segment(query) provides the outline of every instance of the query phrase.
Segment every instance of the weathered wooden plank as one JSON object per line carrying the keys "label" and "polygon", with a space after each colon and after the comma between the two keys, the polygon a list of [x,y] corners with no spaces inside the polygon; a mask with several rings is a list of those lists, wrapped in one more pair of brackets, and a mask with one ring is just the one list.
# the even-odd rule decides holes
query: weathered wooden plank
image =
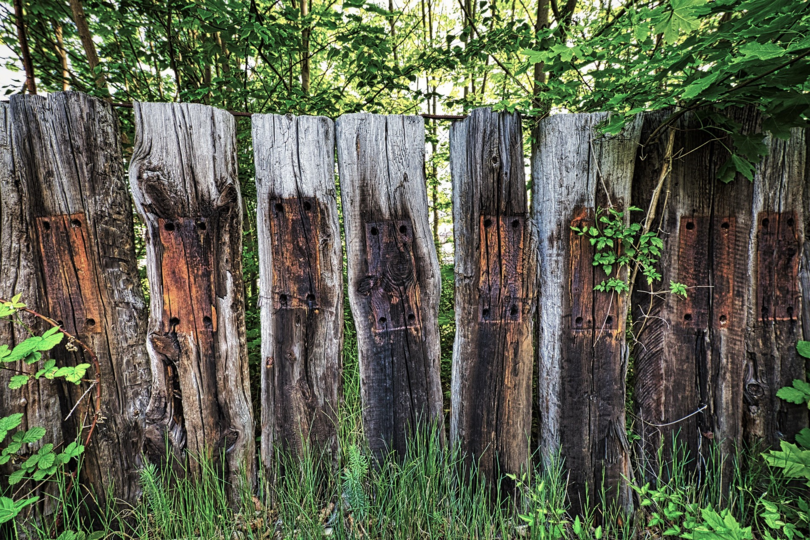
{"label": "weathered wooden plank", "polygon": [[[19,293],[24,302],[33,309],[46,311],[47,305],[42,277],[37,265],[37,251],[28,192],[15,166],[14,159],[13,123],[11,119],[9,104],[0,102],[0,269],[0,298],[9,299]],[[35,452],[44,444],[60,445],[65,441],[59,399],[58,382],[47,380],[33,381],[16,392],[8,389],[10,378],[18,372],[33,375],[40,367],[19,361],[0,370],[0,417],[18,413],[23,413],[21,430],[39,426],[46,428],[46,436],[37,444],[31,445],[30,451]],[[11,347],[23,341],[28,335],[23,327],[4,320],[0,325],[0,342]],[[47,329],[33,317],[21,314],[22,320],[32,328],[43,331]],[[47,517],[55,511],[57,505],[50,502],[50,498],[44,497],[41,513]],[[10,474],[13,469],[9,465],[0,467],[0,476]],[[13,534],[9,526],[8,535]]]}
{"label": "weathered wooden plank", "polygon": [[429,226],[427,198],[424,173],[424,120],[416,116],[386,116],[352,114],[343,116],[336,121],[339,171],[347,250],[350,305],[357,325],[364,427],[371,448],[378,457],[391,450],[404,454],[409,433],[419,424],[430,422],[442,423],[442,406],[438,328],[438,305],[441,285],[438,261]]}
{"label": "weathered wooden plank", "polygon": [[[224,455],[224,472],[235,496],[242,468],[251,482],[254,476],[254,428],[248,376],[241,259],[242,204],[237,175],[234,118],[225,111],[201,105],[135,103],[136,141],[129,171],[131,188],[136,207],[147,228],[147,273],[150,284],[151,298],[147,342],[153,378],[151,399],[147,408],[144,451],[148,459],[162,464],[167,450],[178,456],[187,451],[193,457],[206,456],[218,462]],[[199,470],[191,459],[190,470]]]}
{"label": "weathered wooden plank", "polygon": [[456,293],[455,297],[456,335],[453,352],[451,442],[460,444],[468,459],[476,463],[485,477],[495,480],[505,473],[517,473],[528,465],[531,427],[531,382],[533,367],[532,328],[535,309],[536,259],[536,236],[528,216],[520,116],[516,114],[496,113],[489,109],[476,109],[466,120],[452,124],[450,132],[450,153],[453,194]]}
{"label": "weathered wooden plank", "polygon": [[632,122],[620,135],[614,137],[599,135],[595,126],[606,118],[604,114],[558,115],[544,120],[538,126],[532,159],[533,198],[532,209],[539,236],[538,332],[540,432],[540,448],[547,456],[559,449],[569,473],[569,496],[574,512],[583,511],[586,489],[593,504],[603,487],[608,498],[629,512],[633,501],[627,483],[630,474],[628,445],[625,435],[625,383],[627,355],[625,339],[626,300],[623,295],[594,292],[593,287],[604,279],[603,271],[592,266],[594,246],[571,230],[570,226],[590,224],[595,219],[596,209],[611,206],[623,210],[629,206],[633,164],[639,140],[641,121]]}
{"label": "weathered wooden plank", "polygon": [[[29,245],[37,263],[44,298],[33,295],[30,301],[61,322],[95,351],[101,370],[103,420],[97,424],[82,467],[82,476],[102,499],[111,490],[114,498],[134,502],[140,493],[137,473],[143,434],[142,412],[149,398],[150,374],[144,341],[146,314],[138,277],[131,208],[123,172],[117,119],[109,103],[78,93],[68,92],[46,96],[11,96],[10,108],[14,129],[15,166],[26,194],[31,219],[23,245]],[[65,384],[61,414],[65,418],[86,389]],[[91,402],[87,400],[62,429],[72,433],[77,431],[76,422],[90,421],[83,417]],[[58,349],[53,354],[63,363],[87,362],[81,350],[73,353]]]}
{"label": "weathered wooden plank", "polygon": [[252,119],[258,205],[258,228],[260,268],[262,343],[262,432],[261,457],[268,478],[272,477],[274,445],[300,454],[304,443],[311,444],[316,451],[326,451],[329,459],[338,460],[337,413],[341,397],[343,316],[342,250],[336,197],[333,122],[327,118],[271,115],[254,115]]}
{"label": "weathered wooden plank", "polygon": [[[686,451],[694,467],[713,440],[726,453],[742,440],[743,386],[746,351],[745,337],[751,299],[751,284],[749,244],[753,233],[751,211],[753,184],[743,179],[725,185],[717,179],[717,171],[727,156],[723,148],[731,143],[718,138],[718,134],[701,128],[701,118],[689,113],[676,128],[671,171],[663,188],[668,197],[660,199],[657,212],[664,246],[659,266],[664,284],[674,281],[688,286],[688,299],[666,294],[650,294],[666,285],[638,282],[634,302],[634,331],[639,344],[635,349],[637,428],[642,440],[643,469],[648,478],[656,476],[660,468],[666,472],[671,458],[671,450],[676,444]],[[654,185],[659,177],[664,157],[664,143],[646,146],[637,164],[634,193],[637,204],[646,208]],[[730,112],[746,134],[756,128],[758,117],[749,110]],[[643,138],[656,129],[666,114],[646,114]],[[656,456],[662,444],[665,463],[658,463]]]}
{"label": "weathered wooden plank", "polygon": [[787,141],[769,137],[765,139],[769,153],[757,167],[753,185],[753,203],[749,219],[754,223],[748,251],[747,269],[750,277],[750,301],[746,345],[743,418],[744,438],[749,444],[763,443],[771,446],[783,439],[791,439],[808,424],[806,407],[789,404],[776,397],[776,392],[796,379],[805,380],[805,361],[796,352],[795,345],[798,340],[808,338],[803,329],[802,286],[798,277],[808,218],[807,206],[802,204],[807,191],[805,130],[795,129]]}

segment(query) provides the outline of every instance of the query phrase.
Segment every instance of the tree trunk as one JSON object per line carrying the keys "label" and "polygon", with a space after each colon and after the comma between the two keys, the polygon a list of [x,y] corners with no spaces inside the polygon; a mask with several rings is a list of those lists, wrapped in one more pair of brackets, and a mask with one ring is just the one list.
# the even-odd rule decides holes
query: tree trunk
{"label": "tree trunk", "polygon": [[[147,229],[147,273],[150,282],[151,300],[147,341],[153,376],[152,397],[147,410],[145,454],[154,463],[163,463],[166,448],[177,457],[184,451],[194,458],[212,459],[224,471],[233,503],[240,492],[240,471],[243,467],[251,483],[254,477],[254,430],[249,385],[244,316],[242,272],[242,204],[237,175],[235,121],[228,112],[199,104],[135,104],[136,140],[129,172],[134,203]],[[194,473],[200,470],[193,458],[188,465]]]}
{"label": "tree trunk", "polygon": [[[617,137],[597,135],[596,128],[606,114],[554,115],[540,122],[533,151],[533,216],[539,232],[540,274],[538,305],[538,336],[540,415],[540,447],[547,457],[559,447],[569,473],[569,495],[574,513],[584,512],[587,493],[593,506],[604,488],[608,501],[629,512],[633,506],[628,480],[631,474],[628,443],[625,433],[625,381],[628,351],[625,342],[626,298],[620,294],[594,291],[594,287],[606,278],[601,268],[593,266],[594,250],[587,237],[578,235],[571,227],[593,226],[597,207],[628,210],[634,161],[640,133],[640,122],[633,122]],[[626,269],[618,276],[627,280]]]}
{"label": "tree trunk", "polygon": [[[310,90],[310,39],[311,29],[309,26],[310,23],[304,22],[306,26],[302,31],[301,76],[303,94],[308,95]],[[309,14],[310,5],[309,0],[301,0],[300,10],[302,20],[306,18]]]}
{"label": "tree trunk", "polygon": [[343,306],[342,250],[334,178],[334,124],[328,118],[269,115],[253,115],[252,120],[257,189],[262,331],[262,435],[261,455],[267,478],[273,478],[273,452],[276,445],[301,457],[304,444],[310,444],[316,452],[326,451],[327,459],[336,465],[339,459],[337,428],[342,376]]}
{"label": "tree trunk", "polygon": [[[71,334],[76,335],[95,352],[101,371],[101,412],[104,419],[97,424],[83,461],[81,475],[93,488],[102,502],[110,491],[114,498],[134,503],[140,494],[137,475],[143,431],[141,413],[148,402],[151,379],[145,345],[146,313],[138,276],[131,208],[123,173],[118,121],[110,105],[80,93],[54,93],[46,97],[11,96],[10,108],[14,129],[15,167],[29,198],[30,213],[29,232],[46,297],[39,307]],[[65,433],[78,433],[82,422],[89,424],[92,399],[85,399],[63,428]],[[62,389],[62,418],[66,417],[87,389],[66,383]],[[81,351],[70,353],[60,348],[55,355],[60,366],[90,362]]]}
{"label": "tree trunk", "polygon": [[15,20],[23,65],[26,76],[26,86],[30,94],[37,94],[34,69],[27,38],[27,31],[24,20],[22,0],[14,0]]}
{"label": "tree trunk", "polygon": [[754,228],[748,253],[750,308],[747,332],[744,392],[744,439],[751,446],[761,443],[776,445],[783,439],[792,440],[808,423],[806,407],[788,403],[775,396],[780,388],[791,385],[794,379],[805,380],[805,361],[796,351],[796,342],[809,336],[802,329],[802,288],[799,277],[799,268],[809,214],[806,206],[802,204],[807,186],[805,171],[806,149],[805,130],[794,129],[788,142],[770,136],[765,140],[770,152],[758,166],[753,185],[753,205],[751,216]]}
{"label": "tree trunk", "polygon": [[408,437],[416,428],[430,422],[438,423],[438,433],[443,434],[438,319],[441,279],[435,246],[431,239],[424,171],[424,120],[420,117],[353,114],[340,117],[337,122],[337,145],[348,260],[349,300],[357,327],[364,428],[371,449],[379,458],[391,449],[404,456]]}
{"label": "tree trunk", "polygon": [[92,37],[81,0],[69,0],[75,24],[81,41],[91,70],[94,74],[96,87],[108,96],[109,94],[106,79],[103,73],[99,72],[97,74],[96,70],[100,63]]}
{"label": "tree trunk", "polygon": [[517,474],[528,466],[531,427],[533,354],[532,331],[536,306],[535,297],[537,245],[531,221],[528,217],[520,118],[518,114],[496,113],[489,109],[476,109],[466,120],[452,124],[450,132],[450,155],[453,191],[456,293],[455,297],[456,335],[453,350],[451,444],[460,443],[462,449],[488,480],[496,480],[506,473]]}
{"label": "tree trunk", "polygon": [[62,74],[62,87],[63,91],[67,91],[69,88],[69,74],[67,53],[64,47],[62,26],[59,22],[55,27],[55,34],[57,42],[57,55],[59,55]]}

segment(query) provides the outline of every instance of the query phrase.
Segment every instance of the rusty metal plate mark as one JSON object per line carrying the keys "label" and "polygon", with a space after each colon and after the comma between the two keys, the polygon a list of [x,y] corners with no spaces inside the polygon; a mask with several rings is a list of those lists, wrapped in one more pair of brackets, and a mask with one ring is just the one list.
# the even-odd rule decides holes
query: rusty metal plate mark
{"label": "rusty metal plate mark", "polygon": [[211,234],[206,218],[184,218],[158,220],[160,242],[163,248],[161,269],[163,285],[163,306],[162,329],[163,333],[176,332],[191,335],[209,335],[217,330],[217,320],[213,297],[212,269],[213,259]]}
{"label": "rusty metal plate mark", "polygon": [[680,216],[677,261],[677,276],[676,281],[685,285],[689,291],[686,298],[674,298],[675,308],[672,323],[678,326],[696,329],[707,328],[709,323],[710,282],[709,269],[709,244],[711,220],[709,216]]}
{"label": "rusty metal plate mark", "polygon": [[800,298],[798,283],[799,251],[799,234],[795,211],[781,213],[771,212],[762,212],[758,215],[757,228],[757,297],[758,315],[760,320],[788,320],[795,319],[799,312]]}
{"label": "rusty metal plate mark", "polygon": [[320,221],[320,211],[316,199],[308,197],[280,199],[270,199],[271,219],[273,281],[272,285],[274,309],[317,309],[320,304],[319,290],[320,286],[319,239]]}
{"label": "rusty metal plate mark", "polygon": [[36,218],[40,250],[45,276],[50,316],[61,323],[65,330],[73,334],[89,334],[102,332],[101,301],[99,288],[96,280],[95,261],[91,254],[92,248],[86,219],[83,213]]}
{"label": "rusty metal plate mark", "polygon": [[574,210],[574,216],[570,223],[569,234],[570,258],[570,283],[569,298],[571,309],[570,328],[575,331],[594,330],[593,314],[594,277],[593,250],[587,235],[581,235],[573,229],[580,229],[592,226],[594,221],[593,210],[589,208],[580,207]]}
{"label": "rusty metal plate mark", "polygon": [[730,328],[745,319],[735,312],[734,306],[735,290],[736,262],[738,254],[736,243],[737,228],[736,219],[732,216],[714,216],[712,223],[713,269],[712,276],[713,280],[711,292],[712,296],[712,326],[719,329]]}
{"label": "rusty metal plate mark", "polygon": [[522,299],[524,232],[525,218],[521,216],[497,216],[481,215],[479,222],[480,245],[479,258],[479,304],[478,311],[479,321],[484,323],[507,322],[520,322],[522,318],[523,299]]}
{"label": "rusty metal plate mark", "polygon": [[359,284],[358,289],[361,294],[370,295],[375,331],[384,332],[421,327],[421,319],[418,286],[413,251],[414,232],[411,222],[406,220],[370,222],[365,224],[368,274]]}

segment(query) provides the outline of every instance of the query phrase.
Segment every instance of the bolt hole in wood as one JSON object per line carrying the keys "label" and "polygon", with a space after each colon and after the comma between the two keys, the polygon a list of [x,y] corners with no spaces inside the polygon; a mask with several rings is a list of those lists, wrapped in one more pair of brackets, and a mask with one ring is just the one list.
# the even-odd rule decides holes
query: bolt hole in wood
{"label": "bolt hole in wood", "polygon": [[721,228],[725,231],[727,232],[729,230],[730,226],[728,222],[724,222],[721,224]]}
{"label": "bolt hole in wood", "polygon": [[684,321],[688,322],[692,320],[692,316],[691,313],[686,313],[684,316]]}
{"label": "bolt hole in wood", "polygon": [[485,219],[484,221],[484,225],[487,229],[488,228],[492,225],[492,220],[490,219]]}
{"label": "bolt hole in wood", "polygon": [[204,325],[207,330],[212,330],[213,328],[213,323],[212,318],[208,316],[204,316],[202,320]]}
{"label": "bolt hole in wood", "polygon": [[407,234],[407,228],[403,225],[399,227],[399,232],[402,234]]}
{"label": "bolt hole in wood", "polygon": [[687,222],[686,225],[686,229],[688,230],[692,230],[696,227],[695,226],[693,222]]}
{"label": "bolt hole in wood", "polygon": [[607,316],[605,320],[605,325],[608,327],[612,327],[613,323],[613,317],[611,316]]}
{"label": "bolt hole in wood", "polygon": [[82,224],[81,225],[81,221],[77,219],[73,219],[72,221],[71,219],[71,226],[75,228],[80,228]]}
{"label": "bolt hole in wood", "polygon": [[378,234],[378,230],[376,227],[372,227],[370,230],[370,234],[375,236]]}
{"label": "bolt hole in wood", "polygon": [[576,317],[575,319],[575,323],[577,326],[581,326],[583,322],[583,318],[581,317]]}
{"label": "bolt hole in wood", "polygon": [[282,204],[280,203],[276,203],[274,207],[277,212],[283,212],[284,210],[284,208]]}
{"label": "bolt hole in wood", "polygon": [[85,323],[87,327],[91,327],[95,326],[96,322],[94,319],[90,318],[89,318],[87,319],[86,319]]}
{"label": "bolt hole in wood", "polygon": [[303,204],[303,207],[305,211],[310,211],[312,207],[311,203],[309,201],[305,201]]}
{"label": "bolt hole in wood", "polygon": [[205,231],[206,229],[207,228],[205,223],[201,221],[197,221],[196,225],[199,230]]}
{"label": "bolt hole in wood", "polygon": [[166,222],[164,225],[164,229],[167,231],[171,232],[175,230],[175,226],[174,223],[170,222]]}
{"label": "bolt hole in wood", "polygon": [[44,221],[42,222],[43,228],[44,230],[49,231],[51,228],[50,222],[46,221]]}
{"label": "bolt hole in wood", "polygon": [[723,314],[724,315],[720,315],[719,320],[722,326],[727,324],[727,316]]}
{"label": "bolt hole in wood", "polygon": [[176,317],[171,317],[169,321],[169,323],[171,327],[175,327],[179,325],[180,323],[180,319]]}
{"label": "bolt hole in wood", "polygon": [[408,316],[408,320],[412,322],[415,321],[415,317],[416,318],[414,313],[410,313]]}

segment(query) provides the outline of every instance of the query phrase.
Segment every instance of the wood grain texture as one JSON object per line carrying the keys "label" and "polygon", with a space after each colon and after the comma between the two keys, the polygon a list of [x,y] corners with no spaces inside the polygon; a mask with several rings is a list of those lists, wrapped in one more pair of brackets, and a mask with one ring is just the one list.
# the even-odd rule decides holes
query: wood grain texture
{"label": "wood grain texture", "polygon": [[[44,299],[33,294],[31,301],[94,349],[101,367],[102,419],[97,425],[82,466],[82,475],[102,500],[108,492],[118,499],[133,503],[139,495],[138,472],[143,434],[143,411],[148,402],[151,378],[145,346],[146,313],[137,270],[131,207],[123,171],[117,118],[109,104],[79,93],[67,92],[47,96],[11,96],[10,109],[14,130],[15,168],[26,191],[31,220],[26,241],[35,257]],[[63,419],[87,388],[64,383],[60,392]],[[63,427],[65,433],[78,431],[78,422],[90,423],[86,416],[91,401],[86,399]],[[80,351],[72,353],[58,347],[54,354],[62,364],[89,362]]]}
{"label": "wood grain texture", "polygon": [[347,250],[349,300],[357,326],[364,427],[371,448],[378,458],[391,449],[404,456],[408,437],[417,424],[431,422],[443,424],[438,326],[438,305],[441,285],[438,261],[429,225],[424,166],[424,122],[421,117],[351,114],[340,117],[336,122],[339,171]]}
{"label": "wood grain texture", "polygon": [[750,444],[778,445],[778,440],[791,439],[809,423],[805,406],[789,404],[777,398],[776,393],[781,387],[790,385],[794,379],[805,379],[805,361],[797,353],[795,345],[798,340],[807,338],[803,331],[802,288],[799,278],[799,270],[805,238],[805,228],[809,218],[807,207],[802,204],[807,190],[805,130],[794,129],[788,141],[769,137],[765,140],[769,152],[757,167],[753,185],[753,201],[750,218],[753,224],[748,251],[749,287],[748,326],[746,334],[746,350],[744,398],[744,440]]}
{"label": "wood grain texture", "polygon": [[326,459],[336,463],[339,458],[337,416],[341,394],[342,371],[343,303],[342,249],[336,196],[333,122],[327,118],[271,115],[253,115],[252,122],[258,205],[258,227],[260,270],[262,343],[262,433],[261,458],[268,478],[272,477],[274,445],[300,455],[305,442],[317,452],[326,451]]}
{"label": "wood grain texture", "polygon": [[456,333],[453,351],[451,430],[451,444],[458,443],[468,459],[477,464],[486,478],[494,480],[507,473],[518,474],[529,465],[532,398],[532,376],[534,357],[532,344],[537,260],[536,234],[528,213],[520,115],[496,113],[489,109],[475,109],[465,121],[453,123],[450,130],[450,155],[453,196],[456,292],[455,297]]}
{"label": "wood grain texture", "polygon": [[538,334],[540,433],[540,448],[546,457],[559,449],[569,473],[569,495],[574,513],[584,510],[586,488],[594,503],[594,494],[600,493],[603,480],[607,496],[628,512],[632,507],[632,497],[626,480],[630,475],[628,443],[625,436],[625,381],[628,353],[625,341],[626,300],[623,295],[595,292],[592,288],[604,279],[602,271],[593,267],[593,249],[589,242],[572,231],[571,226],[591,225],[597,208],[610,205],[624,210],[629,206],[634,160],[638,145],[641,125],[638,119],[630,124],[617,136],[600,136],[595,127],[607,117],[601,114],[554,115],[539,123],[532,158],[533,199],[532,209],[539,236]]}
{"label": "wood grain texture", "polygon": [[[718,181],[717,172],[728,155],[723,148],[732,144],[715,133],[701,129],[702,120],[694,114],[688,114],[678,123],[674,143],[672,170],[662,190],[668,195],[659,201],[656,224],[665,243],[659,266],[663,279],[650,288],[643,280],[638,282],[634,301],[634,330],[638,343],[635,352],[637,427],[641,440],[642,468],[647,479],[653,478],[662,464],[667,471],[674,437],[688,453],[694,465],[700,462],[699,455],[707,452],[711,444],[719,443],[725,453],[742,440],[743,386],[746,353],[745,336],[751,296],[750,246],[753,220],[751,216],[753,184],[740,178],[728,185]],[[646,209],[663,161],[664,144],[660,141],[644,148],[639,154],[634,183],[634,202]],[[757,129],[758,116],[747,109],[729,112],[745,134]],[[688,299],[666,294],[650,295],[651,290],[664,290],[671,280],[688,286]],[[656,129],[665,116],[666,112],[645,115],[642,139]],[[656,453],[662,444],[666,463],[658,464]]]}
{"label": "wood grain texture", "polygon": [[[47,306],[42,278],[37,265],[37,249],[28,191],[16,169],[14,159],[13,127],[9,103],[0,103],[0,269],[0,298],[9,299],[19,293],[23,301],[33,309],[45,310]],[[11,377],[18,371],[33,375],[39,367],[19,361],[0,370],[0,417],[18,413],[24,414],[20,430],[40,426],[47,430],[44,438],[29,447],[29,452],[34,453],[45,444],[61,445],[64,441],[58,382],[49,380],[33,381],[15,392],[8,388]],[[26,339],[28,335],[24,328],[4,320],[0,325],[0,343],[12,347]],[[46,519],[58,508],[41,490],[38,495],[44,496],[44,502],[40,510]],[[32,328],[44,332],[47,328],[33,317],[22,314],[21,319]],[[14,469],[10,466],[2,466],[0,470],[0,476],[9,475]],[[0,525],[0,533],[14,534],[10,524],[6,524],[7,529]],[[3,489],[8,486],[3,480]]]}
{"label": "wood grain texture", "polygon": [[[152,393],[146,415],[145,455],[155,463],[162,463],[167,445],[171,454],[197,456],[206,455],[218,462],[224,453],[224,472],[235,497],[242,467],[252,483],[255,474],[254,427],[249,386],[245,331],[242,265],[242,203],[237,174],[234,118],[228,112],[201,105],[136,103],[134,109],[136,124],[136,141],[128,173],[135,205],[147,228],[147,270],[151,294],[147,344],[153,376]],[[199,470],[193,460],[188,461],[191,471]]]}

